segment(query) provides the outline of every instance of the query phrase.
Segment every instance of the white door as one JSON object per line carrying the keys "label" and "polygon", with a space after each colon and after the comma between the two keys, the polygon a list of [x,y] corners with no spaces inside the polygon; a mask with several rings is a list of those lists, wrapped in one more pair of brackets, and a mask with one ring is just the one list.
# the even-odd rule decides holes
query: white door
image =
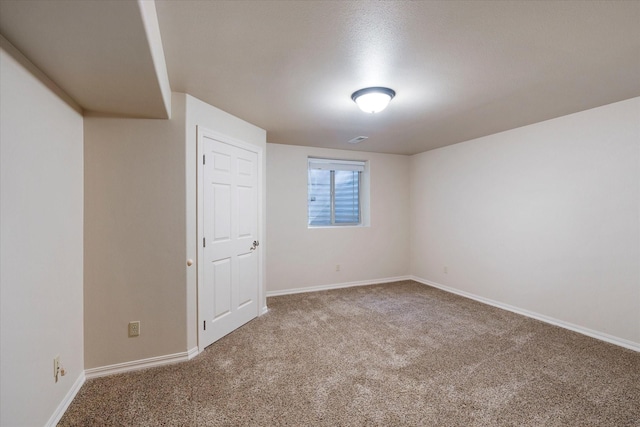
{"label": "white door", "polygon": [[258,202],[258,154],[236,142],[198,127],[200,154],[201,179],[199,193],[200,256],[198,264],[199,271],[198,290],[199,351],[244,324],[258,315],[259,279]]}

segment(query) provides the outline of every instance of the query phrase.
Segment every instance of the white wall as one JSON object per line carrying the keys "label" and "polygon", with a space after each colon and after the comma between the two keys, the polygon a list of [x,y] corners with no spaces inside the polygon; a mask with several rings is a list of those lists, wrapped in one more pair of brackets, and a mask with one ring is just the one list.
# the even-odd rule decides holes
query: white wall
{"label": "white wall", "polygon": [[[267,144],[267,234],[269,238],[269,250],[267,256],[267,289],[270,293],[359,282],[369,282],[381,279],[405,276],[409,273],[409,255],[408,251],[409,235],[409,157],[403,156],[274,144]],[[368,161],[370,172],[370,225],[360,227],[307,228],[307,160],[309,156]],[[339,263],[340,271],[335,271]]]}
{"label": "white wall", "polygon": [[[196,260],[198,251],[197,241],[197,166],[199,159],[197,159],[197,126],[201,126],[234,139],[257,146],[263,153],[260,173],[262,174],[262,210],[260,219],[260,228],[263,233],[260,246],[261,266],[264,275],[265,268],[264,261],[267,244],[264,232],[265,228],[265,171],[266,131],[186,94],[186,166],[185,164],[187,192],[186,196],[187,234],[187,259]],[[189,348],[197,347],[197,329],[198,325],[197,312],[197,267],[195,263],[187,272],[187,308],[188,340]],[[266,306],[265,290],[261,288],[261,306]]]}
{"label": "white wall", "polygon": [[[59,91],[3,39],[0,54],[0,118],[1,164],[0,295],[0,378],[0,426],[32,426],[45,425],[84,381],[83,342],[83,124],[81,113],[58,96]],[[53,358],[59,355],[67,374],[55,384],[53,374]]]}
{"label": "white wall", "polygon": [[[95,368],[155,357],[187,352],[186,323],[186,229],[185,202],[186,198],[185,161],[185,95],[172,94],[172,119],[166,120],[84,117],[85,147],[85,368]],[[140,336],[128,338],[129,321],[141,321]]]}
{"label": "white wall", "polygon": [[464,292],[529,311],[638,346],[640,340],[640,97],[416,155],[411,158],[411,270],[416,277]]}
{"label": "white wall", "polygon": [[[100,368],[152,358],[183,354],[197,347],[197,264],[187,267],[187,259],[197,260],[196,126],[200,125],[265,149],[266,132],[188,95],[173,92],[171,120],[152,120],[85,116],[85,365],[87,369]],[[141,321],[141,335],[134,338],[127,337],[127,324],[135,320]]]}

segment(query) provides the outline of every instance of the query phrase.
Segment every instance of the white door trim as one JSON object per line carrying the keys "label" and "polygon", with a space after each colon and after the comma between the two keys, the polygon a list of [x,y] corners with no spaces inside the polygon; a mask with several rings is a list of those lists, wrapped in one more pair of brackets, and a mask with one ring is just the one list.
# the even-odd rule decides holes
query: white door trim
{"label": "white door trim", "polygon": [[203,210],[204,190],[202,185],[203,175],[203,140],[205,136],[257,154],[258,170],[257,191],[258,217],[257,234],[261,249],[257,251],[258,261],[258,300],[256,317],[266,313],[266,293],[264,287],[264,258],[263,254],[265,249],[263,231],[264,222],[263,201],[263,172],[263,148],[258,146],[242,141],[219,132],[213,131],[197,124],[196,128],[197,142],[197,176],[196,180],[197,196],[197,258],[196,299],[198,351],[202,352],[204,348],[201,337],[202,323],[198,295],[204,275],[204,263],[200,261],[204,260],[204,249],[202,244],[204,227]]}

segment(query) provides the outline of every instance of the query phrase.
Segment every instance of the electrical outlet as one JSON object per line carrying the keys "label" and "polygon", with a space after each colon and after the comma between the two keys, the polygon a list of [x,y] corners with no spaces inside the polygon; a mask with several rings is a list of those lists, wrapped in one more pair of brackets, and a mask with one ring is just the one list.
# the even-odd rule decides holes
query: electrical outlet
{"label": "electrical outlet", "polygon": [[58,354],[54,359],[53,363],[54,371],[54,378],[56,383],[58,382],[58,378],[60,371],[60,357]]}
{"label": "electrical outlet", "polygon": [[129,338],[130,337],[135,337],[140,335],[140,321],[131,321],[133,322],[129,322],[128,329]]}

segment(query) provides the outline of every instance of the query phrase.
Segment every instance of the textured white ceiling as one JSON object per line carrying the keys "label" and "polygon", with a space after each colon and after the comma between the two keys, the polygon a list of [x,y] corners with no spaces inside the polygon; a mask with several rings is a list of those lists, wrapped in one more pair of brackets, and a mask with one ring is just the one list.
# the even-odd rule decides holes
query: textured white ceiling
{"label": "textured white ceiling", "polygon": [[[341,148],[353,148],[345,142],[358,135],[370,136],[356,149],[411,154],[640,95],[640,2],[522,2],[314,1],[182,2],[159,0],[157,6],[172,90],[184,91],[268,130],[268,142]],[[350,99],[351,92],[367,86],[388,86],[398,93],[386,111],[374,116],[363,114]]]}
{"label": "textured white ceiling", "polygon": [[[161,55],[163,50],[153,52],[153,45],[160,37],[152,26],[144,26],[144,20],[150,16],[157,21],[152,2],[141,7],[136,1],[108,0],[0,0],[0,33],[87,111],[134,117],[167,118],[170,108],[163,92],[163,83],[166,78],[166,66]],[[158,64],[165,69],[164,77],[156,68]]]}
{"label": "textured white ceiling", "polygon": [[[171,89],[189,94],[266,129],[268,142],[411,154],[594,107],[640,95],[640,1],[205,1],[157,0],[156,7]],[[62,83],[66,78],[89,79],[83,73],[95,73],[91,81],[121,82],[120,92],[153,105],[158,103],[136,87],[147,74],[136,67],[135,56],[124,54],[115,68],[101,64],[77,46],[98,46],[101,50],[138,52],[141,57],[147,56],[134,24],[120,16],[132,2],[75,2],[85,4],[106,3],[112,12],[102,12],[99,26],[111,26],[109,31],[86,31],[80,40],[50,40],[67,21],[48,20],[39,35],[18,34],[14,27],[39,25],[27,17],[35,2],[22,2],[4,19],[7,0],[0,1],[0,31],[88,110],[99,103],[104,94]],[[372,116],[361,112],[349,97],[355,90],[372,85],[392,87],[398,94],[384,112]],[[73,20],[82,20],[88,7],[74,7]],[[356,146],[346,142],[359,134],[370,138]],[[79,67],[85,61],[96,67]],[[70,3],[51,0],[47,4]],[[16,36],[5,34],[8,27]],[[73,58],[66,64],[60,58]]]}

